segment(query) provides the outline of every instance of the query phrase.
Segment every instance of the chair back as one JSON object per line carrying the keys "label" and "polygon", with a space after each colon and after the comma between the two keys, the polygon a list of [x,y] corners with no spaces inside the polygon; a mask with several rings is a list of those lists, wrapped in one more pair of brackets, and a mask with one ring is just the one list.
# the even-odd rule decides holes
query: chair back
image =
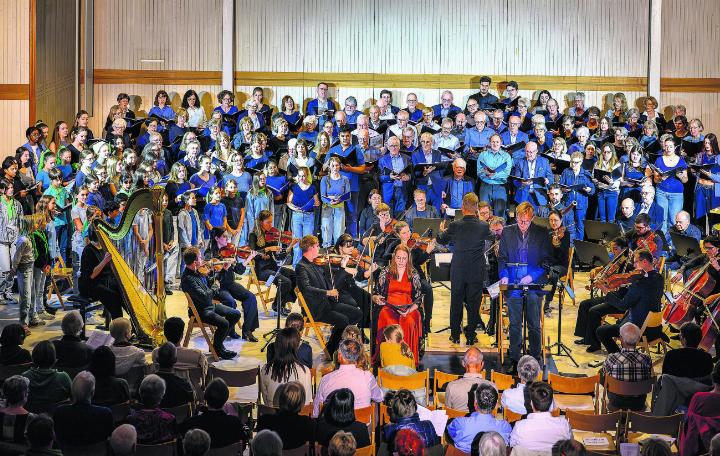
{"label": "chair back", "polygon": [[503,416],[505,420],[509,423],[513,423],[522,419],[522,415],[516,413],[512,411],[507,408],[505,408],[503,412]]}
{"label": "chair back", "polygon": [[163,408],[163,410],[175,416],[177,423],[181,423],[191,416],[191,410],[192,404],[186,403],[187,404],[182,404],[178,406],[173,407]]}
{"label": "chair back", "polygon": [[500,392],[504,391],[504,390],[512,388],[516,384],[515,379],[513,376],[505,374],[492,370],[491,373],[491,380],[497,387]]}
{"label": "chair back", "polygon": [[152,445],[148,445],[136,444],[136,456],[174,456],[176,451],[176,441],[172,440],[164,443]]}
{"label": "chair back", "polygon": [[460,375],[452,374],[443,372],[438,369],[435,369],[433,375],[433,402],[436,408],[438,408],[444,405],[444,394],[440,395],[441,389],[444,390],[446,386],[449,382],[453,381],[461,377]]}
{"label": "chair back", "polygon": [[56,366],[56,370],[64,372],[67,373],[69,377],[70,377],[72,381],[76,376],[79,373],[83,371],[88,369],[88,366],[74,367],[72,367]]}
{"label": "chair back", "polygon": [[245,446],[245,442],[241,441],[221,448],[210,449],[206,456],[235,456],[243,454]]}
{"label": "chair back", "polygon": [[467,416],[469,412],[455,409],[447,408],[447,407],[443,409],[446,413],[449,419],[454,418],[463,417]]}
{"label": "chair back", "polygon": [[572,429],[593,432],[598,432],[617,431],[620,422],[623,416],[623,411],[617,411],[606,414],[600,414],[586,413],[567,410],[566,415]]}
{"label": "chair back", "polygon": [[311,328],[316,335],[319,345],[329,359],[331,359],[332,355],[327,348],[327,344],[320,328],[314,318],[303,295],[298,287],[296,287],[295,292],[299,304],[300,304],[302,313],[305,318],[305,325],[306,329]]}
{"label": "chair back", "polygon": [[362,408],[355,409],[355,416],[357,421],[367,424],[370,429],[373,421],[374,410],[375,408],[372,403],[370,406]]}
{"label": "chair back", "polygon": [[294,449],[287,450],[283,449],[282,452],[282,456],[306,456],[310,455],[310,447],[308,443],[305,443],[304,445]]}
{"label": "chair back", "polygon": [[460,450],[452,444],[448,444],[446,449],[445,456],[469,456],[471,455]]}
{"label": "chair back", "polygon": [[650,311],[646,317],[641,329],[641,334],[645,334],[645,330],[653,328],[658,328],[663,326],[663,311]]}
{"label": "chair back", "polygon": [[122,403],[109,406],[109,407],[113,415],[113,419],[116,424],[122,422],[130,413],[131,410],[130,401]]}
{"label": "chair back", "polygon": [[259,418],[259,416],[268,415],[274,415],[278,413],[279,409],[275,407],[259,403],[258,402],[257,407],[257,413]]}
{"label": "chair back", "polygon": [[65,456],[104,456],[110,454],[108,446],[108,441],[104,440],[90,445],[80,447],[70,446],[62,446],[62,454]]}
{"label": "chair back", "polygon": [[386,425],[384,424],[390,423],[388,408],[384,403],[380,403],[379,406],[379,422],[381,426]]}
{"label": "chair back", "polygon": [[244,370],[233,371],[235,370],[226,370],[210,364],[208,372],[210,378],[221,378],[226,382],[229,387],[245,387],[257,384],[260,366]]}
{"label": "chair back", "polygon": [[374,456],[375,454],[373,445],[370,445],[365,447],[357,448],[355,452],[355,456]]}
{"label": "chair back", "polygon": [[632,411],[628,411],[627,432],[637,432],[651,434],[663,434],[678,438],[680,427],[683,421],[684,416],[682,413],[668,416],[654,416]]}
{"label": "chair back", "polygon": [[131,395],[138,389],[141,382],[144,378],[146,374],[150,373],[150,372],[155,369],[151,366],[140,365],[131,367],[129,371],[122,375],[118,375],[117,378],[122,378],[126,380],[129,386],[131,393]]}
{"label": "chair back", "polygon": [[425,403],[428,404],[429,388],[429,371],[427,370],[404,376],[394,375],[379,369],[377,378],[378,386],[392,390],[406,389],[411,390],[425,388]]}
{"label": "chair back", "polygon": [[604,386],[607,393],[611,393],[622,396],[639,396],[652,393],[653,387],[655,380],[654,378],[642,381],[631,382],[618,380],[609,375],[605,375],[605,382]]}
{"label": "chair back", "polygon": [[599,374],[588,377],[568,377],[552,373],[548,373],[548,382],[552,387],[554,392],[566,394],[595,394],[596,390],[596,386],[599,382]]}
{"label": "chair back", "polygon": [[20,375],[24,372],[32,368],[32,363],[25,363],[27,364],[7,365],[0,365],[0,385],[6,379],[14,375]]}

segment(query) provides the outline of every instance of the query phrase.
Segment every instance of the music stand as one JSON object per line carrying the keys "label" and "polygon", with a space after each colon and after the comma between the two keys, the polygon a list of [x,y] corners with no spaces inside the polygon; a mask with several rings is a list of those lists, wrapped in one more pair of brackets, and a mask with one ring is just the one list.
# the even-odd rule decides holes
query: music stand
{"label": "music stand", "polygon": [[[522,291],[522,305],[521,320],[523,332],[521,351],[522,355],[527,354],[527,297],[529,292],[534,291],[545,291],[545,285],[532,283],[530,284],[501,284],[500,289],[501,295],[503,292],[519,290]],[[500,321],[502,320],[502,308],[499,307],[497,319]],[[540,340],[541,351],[543,350],[542,337],[541,333],[541,342]],[[542,304],[539,309],[542,313]],[[501,325],[497,330],[502,330]],[[498,347],[500,351],[503,348]],[[504,357],[501,353],[501,359]]]}
{"label": "music stand", "polygon": [[[452,257],[452,253],[443,253],[441,254],[435,254],[433,260],[427,263],[428,265],[428,272],[431,285],[432,288],[436,288],[433,284],[437,282],[439,287],[440,286],[444,287],[449,290],[451,289],[444,282],[450,281],[450,264]],[[450,329],[450,325],[434,332],[437,333],[441,333]]]}
{"label": "music stand", "polygon": [[610,223],[591,220],[585,220],[585,237],[590,240],[608,242],[622,234],[620,226],[614,223]]}
{"label": "music stand", "polygon": [[672,245],[674,246],[678,256],[681,257],[685,257],[701,253],[701,249],[699,243],[695,238],[675,233],[670,232],[670,236],[672,241]]}
{"label": "music stand", "polygon": [[581,263],[589,265],[592,267],[599,266],[597,265],[603,266],[610,262],[609,255],[605,247],[599,244],[592,242],[580,240],[575,240],[574,243],[576,259]]}
{"label": "music stand", "polygon": [[425,234],[432,232],[432,236],[431,237],[435,238],[440,231],[440,226],[443,219],[441,218],[415,218],[413,221],[413,227],[412,232],[417,233],[422,235]]}

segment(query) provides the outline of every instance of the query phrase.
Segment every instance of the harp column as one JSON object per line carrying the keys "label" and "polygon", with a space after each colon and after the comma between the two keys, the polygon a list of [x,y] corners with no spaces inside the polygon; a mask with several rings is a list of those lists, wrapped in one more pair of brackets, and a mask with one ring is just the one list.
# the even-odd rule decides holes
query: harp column
{"label": "harp column", "polygon": [[222,15],[222,88],[230,91],[234,93],[234,29],[235,17],[234,8],[235,10],[234,0],[223,0]]}

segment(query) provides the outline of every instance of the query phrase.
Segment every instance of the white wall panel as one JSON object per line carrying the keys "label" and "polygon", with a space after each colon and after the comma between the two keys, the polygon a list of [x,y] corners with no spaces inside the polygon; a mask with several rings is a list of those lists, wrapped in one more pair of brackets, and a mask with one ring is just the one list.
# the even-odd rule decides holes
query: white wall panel
{"label": "white wall panel", "polygon": [[0,161],[5,157],[10,155],[14,156],[16,148],[27,142],[24,133],[28,125],[27,121],[29,117],[29,100],[0,100],[0,113],[2,113],[2,120],[0,123]]}
{"label": "white wall panel", "polygon": [[0,84],[29,84],[29,0],[0,0],[0,16],[5,22],[0,29]]}
{"label": "white wall panel", "polygon": [[661,67],[662,77],[685,77],[716,78],[720,77],[720,54],[717,47],[720,42],[720,1],[714,0],[663,0],[662,25],[663,33]]}

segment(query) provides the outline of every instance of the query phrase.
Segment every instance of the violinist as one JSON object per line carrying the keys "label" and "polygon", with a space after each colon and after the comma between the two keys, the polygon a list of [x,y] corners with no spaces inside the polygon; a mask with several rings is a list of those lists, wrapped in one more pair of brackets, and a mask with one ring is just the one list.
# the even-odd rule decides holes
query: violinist
{"label": "violinist", "polygon": [[291,241],[287,246],[282,243],[282,239],[277,239],[278,230],[273,227],[273,220],[272,213],[268,210],[261,210],[255,222],[254,228],[251,232],[248,240],[250,248],[258,253],[254,260],[254,267],[257,278],[261,281],[265,281],[275,274],[275,284],[279,287],[273,306],[273,311],[280,311],[283,316],[287,316],[289,312],[285,305],[293,303],[296,299],[294,291],[295,285],[295,273],[292,269],[285,267],[279,267],[278,259],[283,258],[283,256],[289,254],[296,240]]}
{"label": "violinist", "polygon": [[551,242],[551,252],[548,273],[548,283],[552,285],[551,291],[545,297],[544,312],[546,318],[551,318],[552,314],[552,310],[550,304],[555,294],[560,278],[566,275],[568,270],[569,251],[571,243],[570,235],[570,231],[567,227],[563,225],[563,217],[559,210],[552,210],[548,217],[550,229],[549,233]]}
{"label": "violinist", "polygon": [[[638,328],[642,327],[649,312],[654,311],[660,311],[661,301],[664,288],[664,278],[655,268],[653,256],[649,250],[642,248],[633,253],[633,266],[635,271],[641,271],[629,286],[627,292],[623,298],[613,305],[625,312],[625,316],[615,324],[606,324],[596,329],[596,335],[609,354],[621,351],[614,339],[620,335],[620,327],[627,322],[635,324]],[[662,326],[653,328],[647,328],[644,334],[650,340],[654,340],[662,335]],[[588,347],[588,352],[592,352],[594,346]]]}
{"label": "violinist", "polygon": [[367,237],[363,238],[361,242],[364,247],[370,240],[374,240],[375,244],[375,248],[373,258],[373,263],[383,266],[387,263],[388,259],[392,254],[392,250],[388,250],[389,238],[393,232],[393,225],[398,222],[390,217],[390,209],[388,205],[384,203],[379,203],[376,209],[375,213],[378,218],[378,222],[371,227]]}
{"label": "violinist", "polygon": [[368,281],[372,269],[369,264],[369,257],[365,256],[363,261],[360,256],[364,253],[354,248],[354,243],[351,236],[346,233],[341,235],[328,256],[330,267],[332,267],[332,278],[333,284],[340,294],[340,301],[353,306],[361,310],[363,316],[360,324],[362,329],[369,327],[370,295],[366,289],[361,287],[362,283]]}
{"label": "violinist", "polygon": [[556,211],[560,213],[562,220],[562,224],[564,228],[568,229],[571,241],[575,239],[574,222],[573,210],[577,205],[573,203],[566,205],[562,202],[563,196],[563,191],[559,184],[551,184],[548,189],[548,204],[538,208],[538,217],[549,217],[551,212]]}
{"label": "violinist", "polygon": [[[669,234],[673,234],[693,238],[700,242],[702,234],[699,228],[691,223],[690,214],[685,211],[681,211],[676,214],[674,225],[669,228]],[[672,270],[677,269],[680,265],[689,260],[689,258],[679,256],[674,244],[671,250],[671,254],[667,259],[668,268]]]}
{"label": "violinist", "polygon": [[[700,268],[709,262],[709,265],[706,271],[715,282],[714,288],[704,299],[706,305],[710,305],[716,301],[719,296],[720,290],[720,237],[712,236],[705,239],[704,243],[705,253],[697,256],[689,260],[678,269],[677,274],[673,280],[683,279],[687,280],[688,274]],[[698,318],[700,315],[696,315]]]}
{"label": "violinist", "polygon": [[[487,266],[487,285],[493,284],[499,281],[498,259],[500,240],[505,226],[505,222],[504,218],[497,216],[491,216],[488,220],[490,231],[492,235],[491,239],[485,241],[485,254]],[[490,336],[494,336],[496,332],[496,327],[497,321],[496,319],[499,302],[499,297],[491,298],[490,306],[490,314],[488,323],[485,332]]]}
{"label": "violinist", "polygon": [[626,234],[630,250],[633,251],[642,248],[646,248],[650,250],[656,261],[658,261],[663,251],[663,237],[655,233],[650,226],[650,218],[649,214],[639,213],[635,219],[634,225],[634,229]]}

